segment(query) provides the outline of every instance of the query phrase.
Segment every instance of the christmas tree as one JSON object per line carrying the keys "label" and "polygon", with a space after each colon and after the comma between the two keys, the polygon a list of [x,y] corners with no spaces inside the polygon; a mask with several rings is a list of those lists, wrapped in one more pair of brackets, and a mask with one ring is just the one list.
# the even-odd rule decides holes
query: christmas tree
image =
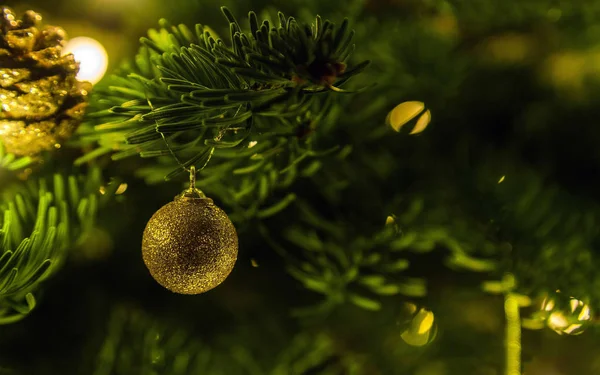
{"label": "christmas tree", "polygon": [[293,0],[280,4],[257,0],[102,1],[98,0],[43,2],[5,3],[0,20],[0,194],[0,374],[79,374],[112,375],[157,374],[273,375],[384,374],[446,375],[595,374],[600,372],[594,313],[600,309],[600,278],[596,271],[600,216],[597,145],[600,140],[596,91],[600,91],[598,52],[600,5],[594,1],[525,0],[517,2],[429,0]]}

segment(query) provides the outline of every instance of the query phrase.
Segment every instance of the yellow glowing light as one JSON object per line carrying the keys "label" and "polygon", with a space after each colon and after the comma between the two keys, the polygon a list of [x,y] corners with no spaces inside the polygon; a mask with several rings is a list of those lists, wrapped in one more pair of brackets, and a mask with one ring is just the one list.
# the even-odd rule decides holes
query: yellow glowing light
{"label": "yellow glowing light", "polygon": [[498,184],[502,183],[505,179],[505,176],[503,176],[499,179]]}
{"label": "yellow glowing light", "polygon": [[405,309],[413,315],[410,322],[406,328],[401,334],[401,338],[408,344],[412,346],[423,346],[431,342],[435,338],[436,332],[436,328],[434,324],[434,313],[423,308],[417,311],[417,306],[410,303],[405,305]]}
{"label": "yellow glowing light", "polygon": [[424,315],[418,329],[418,334],[424,334],[430,331],[433,325],[434,321],[434,315],[433,313],[429,311],[425,311]]}
{"label": "yellow glowing light", "polygon": [[583,305],[583,302],[578,300],[574,298],[573,297],[570,301],[570,304],[571,312],[575,312],[576,309],[581,305]]}
{"label": "yellow glowing light", "polygon": [[585,305],[578,316],[578,320],[581,321],[587,321],[591,320],[591,310],[589,306],[587,305]]}
{"label": "yellow glowing light", "polygon": [[80,69],[76,79],[83,81],[87,81],[93,84],[99,82],[106,72],[108,67],[108,56],[106,51],[100,43],[93,39],[86,37],[76,37],[67,42],[63,50],[63,54],[73,54],[76,61],[80,62]]}
{"label": "yellow glowing light", "polygon": [[553,310],[555,306],[555,304],[554,300],[550,299],[545,299],[542,304],[542,309],[548,312],[549,312]]}
{"label": "yellow glowing light", "polygon": [[431,120],[431,114],[430,110],[427,110],[418,120],[415,126],[411,132],[408,134],[412,134],[411,135],[420,133],[425,130],[426,126],[427,127]]}
{"label": "yellow glowing light", "polygon": [[128,188],[128,184],[126,183],[121,183],[117,189],[115,193],[117,195],[123,194],[127,189]]}
{"label": "yellow glowing light", "polygon": [[570,335],[575,335],[583,333],[581,332],[575,332],[583,326],[583,324],[572,324],[562,331],[563,332]]}
{"label": "yellow glowing light", "polygon": [[558,330],[562,331],[563,330],[569,326],[569,323],[566,317],[560,312],[553,312],[550,316],[548,320],[548,326],[554,330]]}
{"label": "yellow glowing light", "polygon": [[[115,195],[119,195],[124,193],[127,189],[128,188],[128,184],[126,183],[121,183],[118,187],[114,193]],[[107,191],[107,188],[104,186],[100,186],[99,191],[101,195],[105,195]],[[113,182],[109,182],[108,185],[111,185],[112,183]]]}
{"label": "yellow glowing light", "polygon": [[424,113],[425,107],[425,103],[418,101],[408,101],[399,104],[389,112],[386,118],[386,124],[392,127],[396,132],[400,132],[405,125],[406,125],[419,115],[419,117],[414,126],[410,132],[411,135],[417,134],[423,132],[429,124],[431,120],[431,112],[427,109]]}

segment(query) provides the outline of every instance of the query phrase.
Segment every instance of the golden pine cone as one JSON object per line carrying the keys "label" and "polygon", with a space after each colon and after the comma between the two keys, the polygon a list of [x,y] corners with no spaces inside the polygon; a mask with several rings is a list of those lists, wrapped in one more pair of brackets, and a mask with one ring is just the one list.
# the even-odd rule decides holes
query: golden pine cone
{"label": "golden pine cone", "polygon": [[76,77],[79,67],[72,54],[62,56],[61,51],[65,42],[66,34],[62,28],[51,26],[40,27],[41,15],[29,10],[19,20],[10,8],[0,7],[0,138],[3,142],[7,152],[21,156],[35,156],[44,151],[57,148],[72,135],[79,125],[84,115],[91,84],[77,81]]}

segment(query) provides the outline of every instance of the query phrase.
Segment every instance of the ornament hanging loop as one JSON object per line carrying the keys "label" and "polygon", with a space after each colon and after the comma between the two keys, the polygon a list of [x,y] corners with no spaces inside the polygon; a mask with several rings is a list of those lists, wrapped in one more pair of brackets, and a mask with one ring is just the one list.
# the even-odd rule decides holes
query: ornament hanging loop
{"label": "ornament hanging loop", "polygon": [[195,166],[191,166],[189,170],[190,174],[189,180],[190,182],[189,188],[184,191],[176,197],[176,200],[185,199],[202,199],[212,201],[211,199],[206,197],[204,193],[196,187],[196,170]]}
{"label": "ornament hanging loop", "polygon": [[196,170],[195,166],[192,165],[190,168],[190,185],[189,189],[191,190],[195,190],[196,188]]}

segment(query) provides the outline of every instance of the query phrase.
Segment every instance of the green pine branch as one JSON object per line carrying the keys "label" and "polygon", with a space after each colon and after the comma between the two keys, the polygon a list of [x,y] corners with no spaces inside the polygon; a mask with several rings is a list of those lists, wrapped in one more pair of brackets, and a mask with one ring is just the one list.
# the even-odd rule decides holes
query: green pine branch
{"label": "green pine branch", "polygon": [[[597,286],[600,286],[600,279],[597,275],[597,264],[594,253],[598,243],[600,212],[598,205],[576,196],[543,175],[525,166],[506,162],[495,164],[488,162],[486,166],[481,166],[475,170],[481,183],[481,199],[486,200],[496,213],[493,218],[498,230],[498,239],[505,243],[504,250],[495,255],[498,259],[500,273],[511,273],[515,275],[518,287],[516,291],[533,297],[560,289],[579,299],[590,301],[593,307],[597,308],[600,298]],[[505,176],[500,184],[495,181],[498,171],[502,171]]]}
{"label": "green pine branch", "polygon": [[[398,213],[389,217],[385,229],[369,234],[363,229],[371,223],[347,217],[331,220],[320,215],[300,198],[295,203],[297,222],[289,227],[262,231],[273,248],[286,260],[288,272],[308,289],[322,295],[324,299],[320,305],[307,308],[305,312],[314,313],[326,311],[343,303],[350,302],[366,309],[379,310],[386,300],[385,296],[402,295],[410,298],[423,297],[426,293],[426,280],[407,278],[405,270],[409,269],[408,253],[417,254],[443,250],[447,255],[444,260],[449,269],[478,273],[487,278],[498,279],[508,272],[516,277],[519,292],[533,297],[556,289],[567,290],[569,294],[590,302],[595,307],[598,302],[596,268],[594,254],[598,233],[598,207],[576,199],[555,185],[549,185],[542,177],[531,170],[506,164],[495,166],[489,162],[474,170],[479,185],[477,194],[457,193],[462,187],[423,181],[424,185],[439,186],[420,197],[402,192],[390,199],[388,207]],[[498,183],[498,172],[507,173]]]}
{"label": "green pine branch", "polygon": [[[214,344],[193,338],[184,330],[170,327],[137,310],[119,307],[112,314],[109,320],[103,343],[93,364],[94,368],[93,375],[138,375],[167,374],[174,375],[197,374],[226,375],[259,374],[264,375],[313,374],[317,375],[336,374],[365,374],[362,361],[355,356],[343,351],[330,335],[323,333],[301,333],[294,336],[282,347],[266,340],[256,340],[257,336],[265,333],[258,331],[258,327],[251,328],[251,333],[242,329],[231,334],[220,335]],[[267,360],[261,361],[260,357],[266,355]]]}
{"label": "green pine branch", "polygon": [[87,123],[80,135],[81,139],[96,142],[98,147],[78,160],[78,165],[106,154],[117,160],[136,155],[155,160],[138,170],[137,174],[152,182],[175,178],[192,164],[198,169],[206,168],[199,180],[201,188],[213,193],[232,207],[241,206],[254,213],[274,190],[287,188],[295,179],[300,166],[323,154],[314,147],[316,130],[327,120],[329,110],[337,101],[343,85],[368,65],[368,60],[348,68],[348,61],[354,48],[348,19],[338,26],[317,16],[313,25],[302,24],[279,13],[279,24],[275,25],[266,20],[259,22],[254,11],[249,14],[250,33],[245,31],[226,8],[221,8],[230,26],[230,45],[217,37],[207,28],[197,24],[193,31],[182,25],[175,26],[162,19],[160,30],[150,30],[147,38],[142,38],[142,47],[134,62],[124,67],[97,87],[92,99],[95,110],[87,116]]}
{"label": "green pine branch", "polygon": [[359,234],[344,221],[332,221],[324,218],[302,201],[297,201],[295,206],[299,208],[299,223],[285,229],[280,237],[270,233],[266,226],[261,226],[261,232],[268,242],[286,260],[288,273],[303,284],[307,289],[320,294],[325,298],[321,304],[297,311],[302,314],[312,314],[326,312],[339,305],[348,302],[369,310],[381,310],[381,297],[402,294],[419,298],[427,293],[423,280],[405,278],[402,274],[409,266],[409,262],[402,253],[403,248],[394,249],[391,245],[398,236],[396,228],[392,225],[385,226],[382,230],[372,236],[365,237]]}
{"label": "green pine branch", "polygon": [[18,157],[14,154],[6,153],[4,145],[0,141],[0,168],[2,168],[11,171],[17,171],[21,170],[30,166],[35,162],[34,158],[27,156]]}
{"label": "green pine branch", "polygon": [[[102,201],[99,197],[98,187],[102,185],[99,169],[94,169],[86,176],[66,176],[55,174],[52,181],[41,179],[28,181],[25,186],[19,185],[6,191],[0,207],[0,239],[1,243],[0,256],[0,324],[8,324],[21,320],[33,310],[36,304],[35,294],[41,283],[57,271],[65,260],[68,249],[81,234],[93,226],[99,205]],[[107,199],[108,194],[101,199]]]}
{"label": "green pine branch", "polygon": [[300,282],[307,289],[319,294],[324,298],[317,305],[299,309],[300,315],[325,313],[336,307],[349,302],[367,310],[380,310],[390,296],[403,296],[409,299],[420,298],[427,295],[427,279],[408,275],[410,264],[409,258],[417,259],[418,255],[438,251],[450,269],[463,270],[488,275],[498,272],[500,258],[491,256],[490,251],[498,256],[500,245],[483,233],[473,233],[474,225],[457,220],[447,221],[446,205],[434,209],[426,206],[424,198],[413,197],[397,215],[388,216],[385,225],[374,231],[364,230],[372,226],[366,218],[340,217],[336,219],[326,218],[301,198],[294,203],[296,223],[284,228],[269,228],[265,225],[260,226],[261,233],[273,249],[285,259],[288,273]]}

